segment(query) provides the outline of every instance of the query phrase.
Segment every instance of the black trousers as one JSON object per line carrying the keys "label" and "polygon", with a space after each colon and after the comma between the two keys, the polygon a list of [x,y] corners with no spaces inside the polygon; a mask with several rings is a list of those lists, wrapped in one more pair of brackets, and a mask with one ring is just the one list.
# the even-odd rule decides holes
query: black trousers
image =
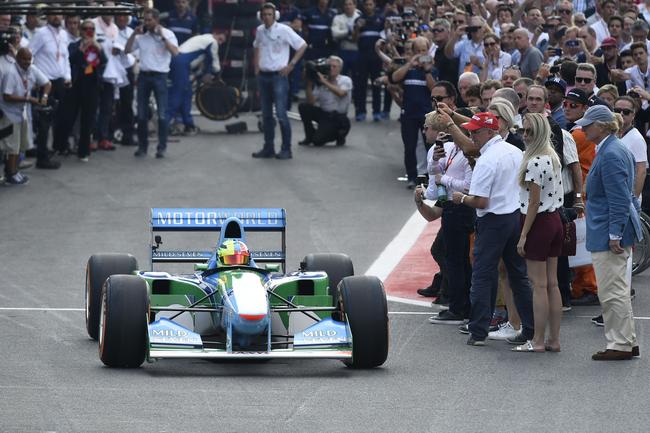
{"label": "black trousers", "polygon": [[[312,142],[317,146],[321,146],[328,142],[334,141],[340,138],[345,138],[349,132],[350,128],[350,122],[346,115],[338,112],[325,112],[319,107],[306,103],[302,103],[298,106],[304,128],[306,140]],[[317,122],[318,128],[314,129],[312,122]]]}
{"label": "black trousers", "polygon": [[121,129],[123,136],[121,144],[126,145],[132,145],[133,143],[135,118],[133,109],[134,91],[134,77],[133,68],[129,68],[127,71],[129,85],[119,89],[120,97],[117,103],[116,116],[117,117],[116,128]]}
{"label": "black trousers", "polygon": [[474,228],[476,216],[474,209],[463,205],[458,205],[451,202],[444,202],[443,206],[442,223],[441,227],[446,247],[445,262],[449,291],[449,310],[453,313],[469,319],[470,307],[469,298],[472,270],[469,258],[470,248],[470,241],[469,237]]}
{"label": "black trousers", "polygon": [[79,77],[68,92],[68,96],[76,102],[72,104],[62,113],[62,122],[65,130],[71,130],[76,120],[78,114],[80,114],[79,122],[80,132],[77,155],[81,158],[89,156],[90,152],[89,147],[91,134],[95,126],[96,116],[100,91],[100,85],[96,77],[92,76],[91,78]]}
{"label": "black trousers", "polygon": [[[570,272],[568,257],[564,256],[560,256],[558,259],[557,271],[558,285],[564,306],[570,304],[571,294],[571,270]],[[564,207],[568,208],[573,207],[574,201],[574,193],[572,192],[564,195]]]}
{"label": "black trousers", "polygon": [[69,146],[68,143],[68,137],[70,129],[65,127],[64,112],[75,102],[67,95],[68,91],[64,85],[64,79],[51,80],[52,87],[48,101],[49,111],[34,110],[34,123],[36,127],[35,141],[37,149],[37,161],[41,162],[49,160],[49,154],[47,144],[50,128],[53,128],[53,133],[54,137],[53,146],[53,150],[67,150]]}

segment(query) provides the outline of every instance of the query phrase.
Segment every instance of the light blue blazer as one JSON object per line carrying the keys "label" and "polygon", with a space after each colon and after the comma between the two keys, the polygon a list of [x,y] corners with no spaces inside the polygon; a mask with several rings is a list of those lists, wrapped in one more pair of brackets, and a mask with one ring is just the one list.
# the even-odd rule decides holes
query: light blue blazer
{"label": "light blue blazer", "polygon": [[591,252],[608,251],[609,247],[610,234],[622,237],[621,246],[632,246],[641,233],[639,214],[639,203],[634,194],[635,163],[633,155],[621,142],[615,135],[610,135],[603,143],[599,149],[593,162],[586,179],[586,249]]}

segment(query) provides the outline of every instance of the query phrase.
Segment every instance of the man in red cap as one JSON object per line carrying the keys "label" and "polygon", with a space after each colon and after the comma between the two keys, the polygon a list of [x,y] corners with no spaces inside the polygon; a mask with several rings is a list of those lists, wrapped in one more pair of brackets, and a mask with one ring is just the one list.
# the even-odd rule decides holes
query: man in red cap
{"label": "man in red cap", "polygon": [[616,39],[612,37],[606,37],[600,45],[600,50],[603,54],[603,62],[595,65],[596,73],[596,86],[601,87],[607,84],[612,83],[616,85],[620,94],[626,94],[624,70],[619,56],[619,52],[618,43]]}
{"label": "man in red cap", "polygon": [[461,328],[461,331],[469,331],[468,345],[483,346],[487,337],[497,294],[499,261],[502,257],[506,267],[516,306],[521,318],[522,325],[521,330],[515,337],[507,340],[510,344],[522,344],[533,337],[532,289],[527,274],[525,261],[517,252],[516,248],[520,235],[519,188],[518,175],[522,159],[522,152],[512,145],[504,141],[498,131],[498,118],[491,113],[478,113],[461,126],[469,132],[473,143],[480,151],[481,155],[477,160],[473,173],[469,194],[453,192],[453,201],[476,209],[477,213],[473,268],[470,295],[470,321],[466,328]]}

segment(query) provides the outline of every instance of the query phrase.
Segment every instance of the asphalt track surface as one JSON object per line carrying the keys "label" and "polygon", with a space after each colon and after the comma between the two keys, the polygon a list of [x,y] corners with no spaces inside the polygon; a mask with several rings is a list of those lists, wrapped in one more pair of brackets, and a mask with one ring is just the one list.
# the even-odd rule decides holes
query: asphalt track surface
{"label": "asphalt track surface", "polygon": [[[256,161],[249,155],[261,145],[261,134],[251,132],[237,137],[214,131],[171,144],[166,160],[135,160],[131,148],[93,154],[87,165],[68,157],[60,171],[47,172],[31,169],[29,186],[0,189],[0,432],[293,432],[298,430],[368,432],[646,432],[650,429],[647,337],[650,321],[648,274],[636,278],[635,315],[645,318],[636,322],[642,357],[629,362],[597,363],[590,360],[591,352],[604,348],[603,330],[590,324],[588,317],[599,312],[597,307],[576,308],[563,319],[562,336],[563,351],[558,354],[515,354],[502,342],[491,342],[484,348],[469,347],[454,327],[427,324],[430,308],[391,303],[391,349],[384,367],[368,371],[352,371],[336,361],[280,361],[249,363],[167,360],[130,370],[108,369],[98,360],[96,343],[86,337],[83,308],[84,265],[90,254],[103,251],[133,252],[144,267],[147,263],[149,207],[285,207],[288,212],[289,269],[296,269],[301,258],[308,252],[346,252],[353,258],[357,273],[364,273],[414,212],[411,193],[395,178],[404,172],[398,122],[354,124],[348,143],[344,148],[295,148],[293,161]],[[293,122],[294,143],[303,138],[299,123]],[[222,124],[200,123],[204,129],[223,130]]]}

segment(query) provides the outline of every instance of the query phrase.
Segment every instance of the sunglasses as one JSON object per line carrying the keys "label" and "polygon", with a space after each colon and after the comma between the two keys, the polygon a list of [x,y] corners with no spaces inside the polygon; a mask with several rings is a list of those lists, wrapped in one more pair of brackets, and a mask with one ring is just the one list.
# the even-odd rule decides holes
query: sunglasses
{"label": "sunglasses", "polygon": [[517,93],[517,94],[519,98],[519,99],[523,99],[527,96],[525,94],[521,93]]}
{"label": "sunglasses", "polygon": [[583,83],[587,84],[592,83],[593,79],[591,78],[579,77],[575,77],[575,82],[579,83]]}
{"label": "sunglasses", "polygon": [[453,24],[458,26],[459,25],[464,25],[465,23],[465,21],[461,21],[455,20],[454,19]]}
{"label": "sunglasses", "polygon": [[572,14],[572,10],[568,9],[559,9],[558,13],[559,12],[561,14],[565,14],[570,15]]}
{"label": "sunglasses", "polygon": [[81,30],[87,31],[91,30],[93,31],[96,29],[93,27],[82,27]]}
{"label": "sunglasses", "polygon": [[520,69],[518,65],[512,65],[508,66],[504,66],[502,69],[503,71],[512,70],[518,70]]}
{"label": "sunglasses", "polygon": [[491,42],[493,43],[484,43],[484,47],[491,47],[497,45],[496,42]]}
{"label": "sunglasses", "polygon": [[448,96],[432,96],[431,99],[432,103],[433,101],[437,102],[441,102],[445,99],[450,97]]}
{"label": "sunglasses", "polygon": [[616,113],[622,114],[626,116],[630,115],[634,113],[634,111],[630,109],[616,108],[613,111]]}
{"label": "sunglasses", "polygon": [[432,32],[435,33],[441,33],[446,31],[446,29],[442,28],[436,28],[432,29]]}
{"label": "sunglasses", "polygon": [[582,105],[583,104],[579,104],[571,102],[565,101],[563,104],[565,108],[570,108],[575,109]]}
{"label": "sunglasses", "polygon": [[583,26],[587,24],[587,21],[581,20],[574,20],[575,25],[579,26]]}

